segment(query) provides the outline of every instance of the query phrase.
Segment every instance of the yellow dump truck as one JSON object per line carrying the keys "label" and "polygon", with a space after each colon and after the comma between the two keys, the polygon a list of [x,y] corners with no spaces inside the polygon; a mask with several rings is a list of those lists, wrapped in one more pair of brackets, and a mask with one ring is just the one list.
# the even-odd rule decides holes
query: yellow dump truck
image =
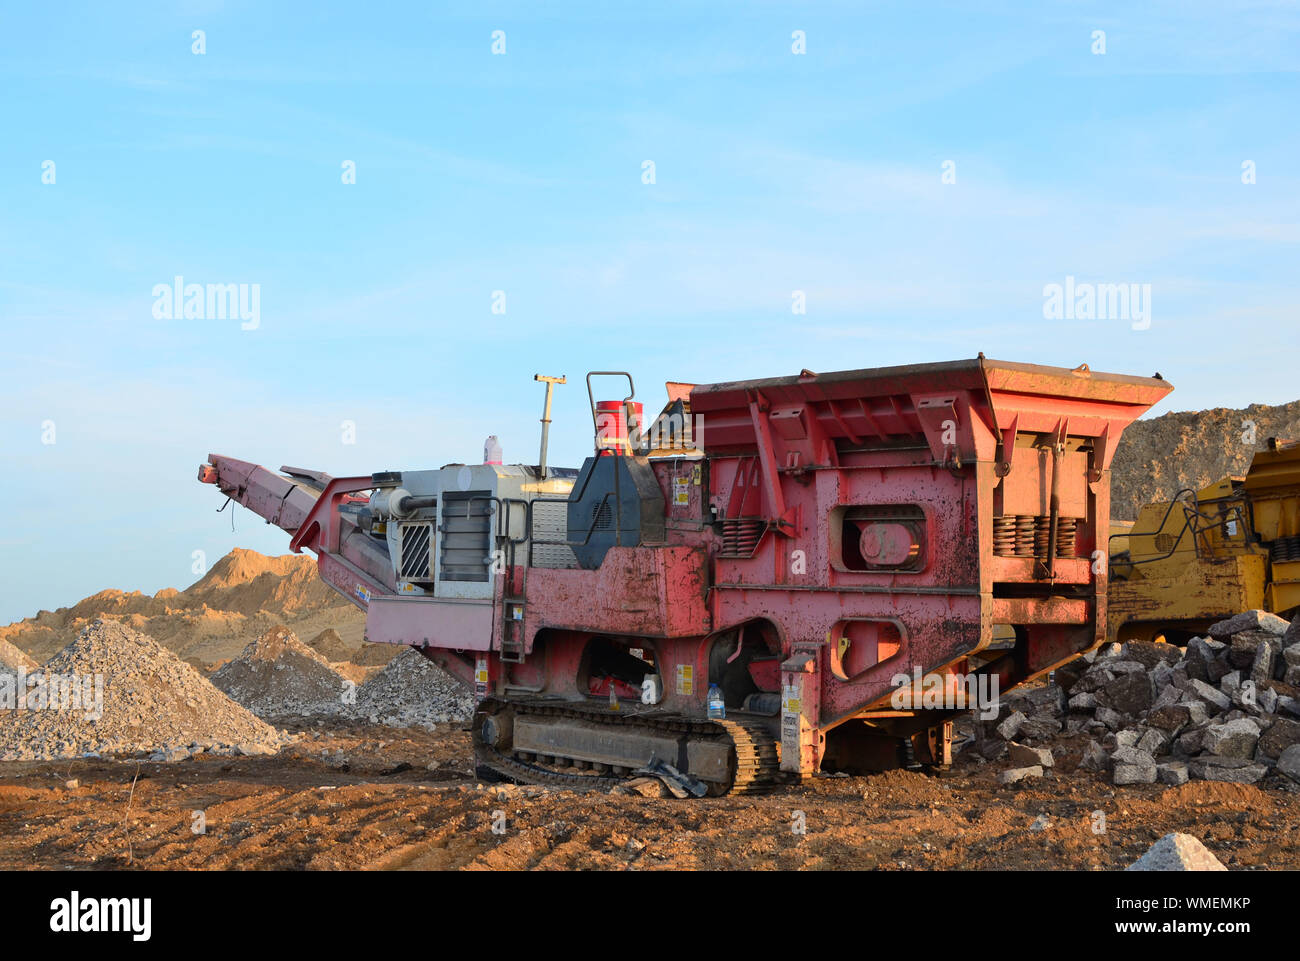
{"label": "yellow dump truck", "polygon": [[1184,489],[1171,501],[1148,504],[1129,529],[1111,527],[1108,602],[1109,638],[1121,641],[1137,639],[1184,643],[1214,622],[1246,610],[1262,609],[1290,618],[1300,609],[1300,443],[1269,439],[1268,449],[1256,453],[1245,477],[1227,477],[1198,491]]}

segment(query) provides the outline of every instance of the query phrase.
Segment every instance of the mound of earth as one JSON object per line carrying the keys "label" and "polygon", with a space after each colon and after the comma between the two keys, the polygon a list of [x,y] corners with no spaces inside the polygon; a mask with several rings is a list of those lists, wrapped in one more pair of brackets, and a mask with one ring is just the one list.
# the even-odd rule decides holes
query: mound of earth
{"label": "mound of earth", "polygon": [[333,628],[327,628],[319,633],[308,642],[308,646],[318,653],[326,660],[332,663],[350,661],[357,650],[356,645],[347,645]]}
{"label": "mound of earth", "polygon": [[1167,413],[1162,416],[1136,421],[1124,430],[1112,464],[1111,491],[1111,518],[1134,520],[1142,506],[1152,501],[1168,501],[1182,488],[1197,490],[1226,476],[1246,474],[1254,452],[1266,449],[1268,438],[1300,439],[1300,400],[1279,406],[1253,405],[1243,409],[1216,408],[1211,410]]}
{"label": "mound of earth", "polygon": [[152,596],[141,593],[105,590],[57,612],[41,611],[36,616],[0,628],[0,639],[9,642],[41,662],[68,645],[96,618],[112,618],[134,630],[145,633],[185,659],[211,664],[235,658],[247,645],[277,625],[284,625],[308,638],[330,629],[351,652],[361,646],[365,615],[320,580],[313,558],[301,555],[270,557],[238,548],[219,560],[203,578],[183,591],[167,588]]}
{"label": "mound of earth", "polygon": [[287,628],[276,626],[246,647],[239,657],[217,669],[210,680],[214,686],[258,716],[263,718],[324,717],[339,715],[345,708],[344,695],[355,688],[315,650],[304,644]]}
{"label": "mound of earth", "polygon": [[0,713],[0,760],[47,760],[93,755],[151,755],[157,760],[176,760],[205,750],[220,754],[273,754],[287,742],[287,737],[224,695],[194,669],[152,639],[109,619],[95,621],[28,681],[25,704]]}
{"label": "mound of earth", "polygon": [[392,660],[404,649],[402,645],[373,643],[365,643],[348,658],[352,663],[365,667],[382,667],[386,665]]}
{"label": "mound of earth", "polygon": [[371,723],[395,727],[430,727],[436,723],[469,720],[475,708],[475,700],[470,690],[434,664],[413,648],[402,647],[386,666],[358,689],[354,709],[355,716]]}

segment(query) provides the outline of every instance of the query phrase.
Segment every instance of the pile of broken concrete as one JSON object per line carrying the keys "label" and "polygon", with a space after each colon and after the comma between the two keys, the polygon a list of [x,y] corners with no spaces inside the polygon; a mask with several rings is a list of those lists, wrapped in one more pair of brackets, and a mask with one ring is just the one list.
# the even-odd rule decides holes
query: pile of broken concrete
{"label": "pile of broken concrete", "polygon": [[989,761],[1007,756],[1011,765],[998,776],[1004,784],[1040,776],[1054,763],[1052,743],[1068,734],[1089,736],[1079,767],[1109,772],[1115,785],[1154,783],[1177,785],[1192,779],[1256,784],[1267,777],[1279,787],[1300,790],[1300,616],[1292,623],[1264,611],[1249,611],[1212,625],[1206,637],[1193,638],[1184,649],[1170,644],[1135,641],[1109,644],[1059,668],[1050,684],[1003,698],[998,717],[983,723],[977,730],[976,751]]}

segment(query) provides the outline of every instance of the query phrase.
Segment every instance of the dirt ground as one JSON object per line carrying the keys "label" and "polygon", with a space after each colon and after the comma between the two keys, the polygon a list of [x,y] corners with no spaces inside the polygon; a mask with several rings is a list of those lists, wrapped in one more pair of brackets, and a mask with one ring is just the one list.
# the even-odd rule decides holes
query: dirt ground
{"label": "dirt ground", "polygon": [[900,771],[866,777],[821,777],[767,796],[683,801],[479,783],[471,773],[468,733],[452,729],[430,732],[336,725],[302,729],[306,737],[276,758],[200,758],[172,764],[111,761],[0,764],[0,869],[594,869],[598,870],[769,869],[1118,869],[1130,864],[1163,834],[1179,830],[1199,837],[1230,869],[1299,869],[1300,865],[1300,795],[1275,788],[1194,782],[1173,789],[1156,785],[1115,788],[1088,771],[1074,771],[1067,753],[1057,773],[1025,787],[996,784],[997,765],[961,766],[934,775]]}

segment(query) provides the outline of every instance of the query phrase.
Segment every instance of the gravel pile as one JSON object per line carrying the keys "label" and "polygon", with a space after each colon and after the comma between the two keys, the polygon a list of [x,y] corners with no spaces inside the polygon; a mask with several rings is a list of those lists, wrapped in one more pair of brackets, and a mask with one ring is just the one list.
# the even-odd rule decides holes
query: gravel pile
{"label": "gravel pile", "polygon": [[1263,611],[1249,611],[1212,625],[1208,637],[1192,639],[1185,649],[1173,645],[1142,642],[1107,645],[1058,669],[1054,684],[1003,699],[998,718],[982,723],[974,749],[989,760],[1007,757],[1012,765],[998,776],[1005,784],[1040,776],[1052,762],[1051,741],[1059,734],[1091,734],[1080,766],[1109,773],[1115,785],[1158,782],[1175,786],[1191,779],[1252,784],[1270,776],[1278,786],[1300,790],[1300,616],[1292,623]]}
{"label": "gravel pile", "polygon": [[1124,870],[1128,871],[1227,871],[1226,867],[1196,837],[1183,833],[1169,833],[1158,840],[1142,857]]}
{"label": "gravel pile", "polygon": [[0,639],[0,672],[15,674],[20,670],[30,673],[36,671],[39,666],[34,660],[9,642]]}
{"label": "gravel pile", "polygon": [[353,715],[358,719],[393,727],[428,726],[441,722],[466,721],[471,717],[476,703],[471,691],[430,661],[415,649],[407,647],[390,660],[385,667],[357,690]]}
{"label": "gravel pile", "polygon": [[[34,675],[38,686],[28,688],[25,707],[0,711],[0,760],[50,760],[90,755],[147,756],[156,760],[177,760],[205,751],[216,754],[274,754],[289,740],[220,692],[196,670],[150,638],[111,620],[97,619]],[[38,699],[32,696],[37,689],[52,693],[57,690],[68,697]]]}
{"label": "gravel pile", "polygon": [[347,692],[356,690],[320,653],[303,643],[287,628],[278,626],[269,630],[245,648],[239,657],[219,668],[211,677],[213,685],[261,718],[332,717],[345,713]]}

